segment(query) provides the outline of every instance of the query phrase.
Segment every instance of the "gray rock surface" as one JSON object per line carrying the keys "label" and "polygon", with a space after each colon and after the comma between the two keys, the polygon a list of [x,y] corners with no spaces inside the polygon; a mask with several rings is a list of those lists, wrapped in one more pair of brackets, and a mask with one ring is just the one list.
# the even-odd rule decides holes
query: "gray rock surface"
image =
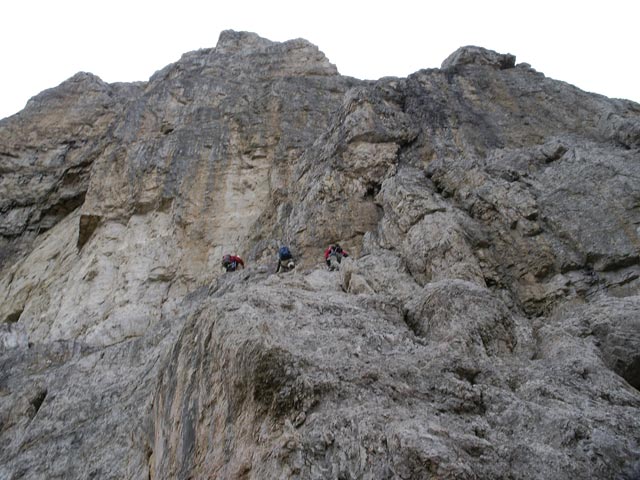
{"label": "gray rock surface", "polygon": [[500,54],[494,51],[474,46],[466,46],[458,49],[443,61],[441,68],[445,70],[465,65],[485,65],[500,69],[514,68],[515,64],[515,56],[510,54]]}
{"label": "gray rock surface", "polygon": [[[82,73],[32,99],[24,111],[0,123],[0,478],[287,478],[634,479],[640,474],[640,191],[640,106],[626,100],[611,100],[546,77],[512,57],[476,47],[461,47],[437,69],[419,71],[408,77],[363,81],[344,77],[314,45],[300,39],[277,44],[250,33],[226,31],[215,48],[188,53],[141,84],[110,84]],[[322,252],[330,242],[340,242],[351,254],[336,273],[324,269]],[[298,263],[294,272],[275,274],[275,247],[289,243]],[[218,262],[224,253],[240,253],[247,269],[223,275]]]}

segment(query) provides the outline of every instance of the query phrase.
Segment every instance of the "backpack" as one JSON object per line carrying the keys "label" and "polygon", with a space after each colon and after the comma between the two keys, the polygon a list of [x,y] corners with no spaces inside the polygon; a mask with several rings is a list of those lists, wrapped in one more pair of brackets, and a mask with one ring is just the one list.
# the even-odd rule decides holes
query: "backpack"
{"label": "backpack", "polygon": [[228,254],[227,254],[223,256],[222,264],[226,266],[232,263],[231,260],[231,256]]}
{"label": "backpack", "polygon": [[278,253],[280,261],[281,260],[285,260],[293,258],[292,257],[291,253],[288,247],[285,246],[281,246]]}

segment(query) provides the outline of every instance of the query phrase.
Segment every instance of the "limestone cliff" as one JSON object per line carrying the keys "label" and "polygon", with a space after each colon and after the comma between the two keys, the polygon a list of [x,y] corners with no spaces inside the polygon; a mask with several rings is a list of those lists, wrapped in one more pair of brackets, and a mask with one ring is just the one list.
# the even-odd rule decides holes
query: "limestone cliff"
{"label": "limestone cliff", "polygon": [[[0,479],[91,478],[510,479],[639,478],[640,464],[640,105],[584,92],[543,75],[510,55],[464,46],[444,61],[440,69],[422,70],[408,77],[363,81],[342,76],[316,47],[300,39],[277,44],[250,33],[225,31],[215,48],[191,52],[140,84],[108,84],[85,72],[33,98],[22,112],[0,122]],[[324,270],[322,250],[336,240],[352,253],[338,273]],[[299,264],[294,272],[274,274],[276,246],[290,244]],[[247,269],[222,275],[219,258],[226,252],[240,254]]]}

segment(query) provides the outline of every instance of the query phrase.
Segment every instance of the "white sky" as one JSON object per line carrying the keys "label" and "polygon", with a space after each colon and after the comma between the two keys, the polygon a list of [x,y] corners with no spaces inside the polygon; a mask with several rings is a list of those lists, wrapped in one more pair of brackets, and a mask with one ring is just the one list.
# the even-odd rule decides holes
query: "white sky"
{"label": "white sky", "polygon": [[583,1],[541,0],[528,2],[489,0],[395,0],[381,1],[319,0],[314,2],[265,0],[200,1],[196,0],[5,0],[0,7],[2,22],[0,29],[0,119],[23,109],[27,100],[44,89],[54,87],[80,70],[91,72],[108,82],[146,80],[157,70],[177,60],[184,52],[215,46],[220,32],[225,29],[253,31],[266,38],[279,41],[302,37],[317,45],[342,74],[370,80],[385,76],[405,76],[422,68],[437,68],[448,55],[462,45],[476,45],[517,56],[517,62],[526,62],[547,76],[573,84],[584,90],[640,102],[640,0]]}

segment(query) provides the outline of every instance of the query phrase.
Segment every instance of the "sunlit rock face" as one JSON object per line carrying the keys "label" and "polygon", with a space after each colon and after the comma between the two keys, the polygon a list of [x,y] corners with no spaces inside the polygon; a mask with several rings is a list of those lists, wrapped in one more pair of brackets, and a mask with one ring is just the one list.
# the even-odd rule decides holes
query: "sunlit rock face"
{"label": "sunlit rock face", "polygon": [[[188,53],[143,83],[110,85],[85,72],[33,98],[22,112],[0,122],[0,478],[155,478],[284,478],[635,479],[640,470],[640,105],[606,98],[548,78],[509,55],[467,46],[451,54],[439,69],[422,70],[408,77],[363,81],[342,76],[318,48],[301,39],[276,44],[251,33],[225,31],[214,48]],[[336,273],[326,270],[322,251],[337,241],[350,253]],[[295,271],[275,274],[277,246],[290,245],[297,264]],[[247,268],[224,274],[219,262],[224,253],[240,254]]]}

